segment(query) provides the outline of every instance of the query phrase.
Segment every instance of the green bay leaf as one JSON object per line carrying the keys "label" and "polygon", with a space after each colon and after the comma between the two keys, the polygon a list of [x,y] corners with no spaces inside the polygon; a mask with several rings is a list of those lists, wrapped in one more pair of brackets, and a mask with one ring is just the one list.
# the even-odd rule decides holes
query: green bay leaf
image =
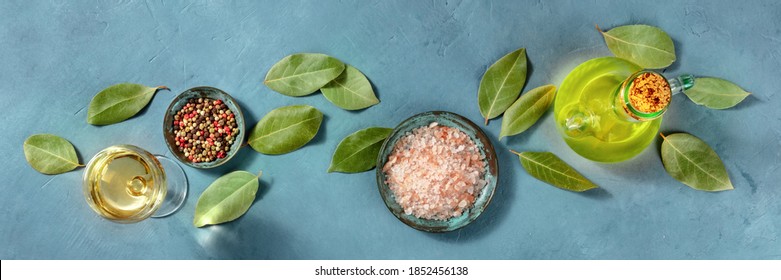
{"label": "green bay leaf", "polygon": [[672,64],[676,59],[675,50],[673,42],[669,35],[659,28],[647,25],[627,25],[614,28],[604,33],[597,25],[597,28],[603,36],[608,47],[613,54],[620,58],[626,59],[647,69],[657,69],[664,68]]}
{"label": "green bay leaf", "polygon": [[556,87],[552,85],[545,85],[531,90],[524,94],[506,110],[502,121],[502,125],[499,138],[501,141],[502,137],[515,135],[521,133],[533,125],[548,109],[553,102],[555,95]]}
{"label": "green bay leaf", "polygon": [[347,64],[345,70],[336,78],[320,89],[327,100],[343,109],[350,110],[357,110],[366,108],[379,103],[379,101],[376,96],[369,81],[359,70]]}
{"label": "green bay leaf", "polygon": [[149,102],[155,93],[159,90],[168,88],[163,86],[157,87],[148,87],[140,84],[124,83],[113,85],[103,90],[93,97],[88,107],[87,122],[94,125],[107,125],[117,123],[125,120],[133,116],[143,109]]}
{"label": "green bay leaf", "polygon": [[384,141],[391,133],[394,129],[379,127],[370,127],[356,132],[349,135],[339,143],[333,155],[331,163],[328,172],[356,173],[366,171],[375,167],[380,149]]}
{"label": "green bay leaf", "polygon": [[563,189],[576,192],[581,192],[598,187],[579,173],[574,169],[559,158],[555,154],[548,152],[526,152],[518,153],[513,151],[518,157],[524,169],[532,176],[553,186]]}
{"label": "green bay leaf", "polygon": [[23,148],[26,160],[34,169],[44,174],[58,174],[70,171],[79,166],[78,160],[75,149],[71,143],[61,137],[50,134],[36,134],[27,138],[23,144]]}
{"label": "green bay leaf", "polygon": [[295,150],[303,146],[315,137],[318,131],[324,115],[314,107],[306,105],[293,105],[275,109],[270,112],[259,121],[250,133],[248,140],[248,144],[256,151],[266,154],[284,154]]}
{"label": "green bay leaf", "polygon": [[521,48],[510,53],[501,58],[488,68],[484,74],[481,80],[478,92],[478,103],[480,111],[487,125],[488,120],[496,117],[504,112],[518,97],[526,81],[527,69],[527,61],[525,48]]}
{"label": "green bay leaf", "polygon": [[750,93],[745,91],[737,85],[729,81],[719,78],[704,77],[700,78],[696,78],[694,86],[684,92],[691,100],[697,104],[705,106],[714,109],[725,109],[733,107],[745,99]]}
{"label": "green bay leaf", "polygon": [[196,227],[223,223],[235,220],[246,213],[253,202],[256,196],[259,187],[258,176],[245,171],[235,171],[220,177],[207,187],[200,196],[196,205],[193,223]]}
{"label": "green bay leaf", "polygon": [[337,59],[324,54],[312,53],[299,53],[285,57],[271,67],[265,78],[264,84],[273,90],[285,95],[297,97],[311,94],[339,76],[345,68],[345,64]]}
{"label": "green bay leaf", "polygon": [[705,191],[721,191],[734,189],[723,163],[714,150],[713,150],[703,141],[692,135],[684,133],[676,133],[666,136],[661,136],[664,138],[661,149],[661,156],[665,169],[673,178],[694,189]]}

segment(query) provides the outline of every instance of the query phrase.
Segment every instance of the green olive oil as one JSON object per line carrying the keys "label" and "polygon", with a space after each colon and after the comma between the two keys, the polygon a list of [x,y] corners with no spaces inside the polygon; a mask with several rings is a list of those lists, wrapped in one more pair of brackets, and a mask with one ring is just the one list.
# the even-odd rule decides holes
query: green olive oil
{"label": "green olive oil", "polygon": [[652,120],[639,122],[629,120],[616,109],[616,95],[620,86],[626,79],[642,69],[640,66],[619,58],[611,57],[603,57],[587,61],[575,68],[563,81],[556,97],[554,108],[554,114],[557,127],[566,142],[575,152],[588,159],[600,162],[617,162],[629,159],[643,151],[654,139],[662,121],[661,117]]}

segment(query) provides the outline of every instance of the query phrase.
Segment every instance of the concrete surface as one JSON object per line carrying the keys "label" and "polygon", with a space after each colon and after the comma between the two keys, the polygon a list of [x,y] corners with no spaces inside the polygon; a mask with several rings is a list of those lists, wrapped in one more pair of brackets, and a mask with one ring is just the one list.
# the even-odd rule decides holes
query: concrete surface
{"label": "concrete surface", "polygon": [[[0,259],[781,259],[781,114],[779,67],[781,63],[781,3],[772,1],[419,1],[0,1],[0,101],[5,111],[0,126],[0,150],[4,155],[0,201]],[[658,141],[633,160],[613,165],[592,163],[571,151],[557,134],[550,112],[526,133],[497,142],[501,118],[482,126],[496,144],[502,174],[494,201],[475,224],[448,234],[427,234],[403,225],[387,210],[378,193],[374,173],[326,174],[334,147],[346,135],[369,126],[392,127],[415,113],[446,109],[481,123],[476,97],[479,81],[486,67],[506,53],[526,46],[531,69],[525,90],[549,83],[558,85],[570,70],[587,59],[610,55],[594,25],[607,29],[635,22],[662,27],[673,38],[679,59],[665,73],[687,73],[728,78],[754,94],[733,109],[716,111],[699,106],[677,95],[663,123],[662,132],[688,131],[710,144],[724,161],[736,190],[718,193],[695,191],[667,176],[660,161]],[[86,205],[81,186],[82,169],[55,176],[40,175],[26,164],[21,143],[32,133],[54,133],[74,143],[83,163],[106,146],[123,143],[135,144],[156,153],[166,153],[161,130],[164,110],[177,93],[198,85],[216,86],[232,94],[242,105],[249,124],[254,124],[271,109],[292,104],[310,104],[326,115],[321,131],[312,142],[294,153],[269,157],[244,148],[230,163],[209,171],[183,167],[190,181],[190,194],[183,209],[172,216],[128,225],[113,223],[99,217]],[[298,99],[275,93],[261,83],[272,63],[293,52],[322,52],[358,67],[371,80],[382,103],[360,112],[347,112],[329,103],[320,93]],[[259,197],[246,215],[232,223],[200,229],[191,226],[196,200],[205,187],[222,174],[236,170],[264,171]],[[97,127],[86,124],[86,107],[95,93],[112,84],[128,81],[150,85],[168,85],[173,91],[159,93],[139,116],[115,125]],[[553,151],[603,189],[582,194],[555,189],[529,176],[507,149]]]}

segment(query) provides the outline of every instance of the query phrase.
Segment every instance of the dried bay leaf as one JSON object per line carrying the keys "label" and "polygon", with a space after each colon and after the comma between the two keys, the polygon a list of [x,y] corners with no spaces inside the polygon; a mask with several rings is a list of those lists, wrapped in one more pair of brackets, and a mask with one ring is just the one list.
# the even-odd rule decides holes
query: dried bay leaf
{"label": "dried bay leaf", "polygon": [[37,134],[31,136],[26,139],[23,145],[24,154],[27,161],[35,170],[44,174],[58,174],[73,170],[80,165],[74,148],[72,144],[66,140],[58,136],[50,134]]}
{"label": "dried bay leaf", "polygon": [[526,51],[524,47],[510,53],[501,58],[488,68],[484,74],[481,80],[478,92],[478,103],[480,111],[485,119],[487,125],[488,120],[496,117],[504,112],[518,97],[526,81],[527,69]]}
{"label": "dried bay leaf", "polygon": [[352,66],[346,65],[344,71],[336,78],[320,89],[327,100],[343,109],[350,110],[357,110],[366,108],[379,103],[379,101],[376,96],[369,81],[359,70]]}
{"label": "dried bay leaf", "polygon": [[275,109],[270,112],[259,121],[253,129],[249,136],[248,143],[253,149],[261,153],[268,154],[284,154],[295,150],[303,146],[315,137],[318,131],[324,115],[314,107],[306,105],[293,105]]}
{"label": "dried bay leaf", "polygon": [[356,173],[366,171],[376,166],[378,154],[384,141],[391,133],[394,129],[379,127],[370,127],[356,132],[349,135],[339,143],[334,153],[328,172]]}
{"label": "dried bay leaf", "polygon": [[665,170],[675,179],[696,190],[709,191],[721,191],[734,189],[723,163],[716,153],[704,142],[698,138],[692,135],[684,133],[676,133],[666,136],[662,135],[664,140],[661,149],[661,155]]}
{"label": "dried bay leaf", "polygon": [[671,65],[676,59],[675,50],[673,42],[669,35],[659,28],[647,25],[627,25],[614,28],[604,33],[597,25],[597,28],[603,36],[608,47],[613,54],[620,58],[626,59],[647,69],[657,69],[664,68]]}
{"label": "dried bay leaf", "polygon": [[196,205],[193,223],[196,227],[223,223],[235,220],[247,212],[256,197],[259,185],[258,178],[260,177],[245,171],[235,171],[220,177],[207,187],[200,196]]}
{"label": "dried bay leaf", "polygon": [[555,97],[556,87],[552,85],[545,85],[531,90],[523,95],[506,110],[502,121],[502,125],[499,137],[500,141],[503,137],[515,135],[521,133],[533,125],[548,109],[553,102]]}
{"label": "dried bay leaf", "polygon": [[559,158],[554,154],[549,152],[524,152],[520,153],[511,151],[517,155],[524,169],[532,176],[553,186],[563,189],[576,192],[581,192],[598,187],[575,170]]}
{"label": "dried bay leaf", "polygon": [[103,90],[93,97],[88,107],[87,122],[94,125],[107,125],[117,123],[125,120],[133,116],[143,109],[149,102],[155,93],[159,90],[168,88],[164,86],[154,87],[148,87],[140,84],[124,83],[113,85]]}
{"label": "dried bay leaf", "polygon": [[750,93],[745,91],[737,85],[729,81],[718,78],[703,77],[701,78],[697,78],[693,87],[683,92],[696,104],[705,106],[714,109],[725,109],[733,107],[745,99]]}
{"label": "dried bay leaf", "polygon": [[285,95],[297,97],[311,94],[339,76],[345,68],[345,64],[337,59],[324,54],[312,53],[299,53],[285,57],[275,64],[274,64],[265,77],[264,84],[273,90]]}

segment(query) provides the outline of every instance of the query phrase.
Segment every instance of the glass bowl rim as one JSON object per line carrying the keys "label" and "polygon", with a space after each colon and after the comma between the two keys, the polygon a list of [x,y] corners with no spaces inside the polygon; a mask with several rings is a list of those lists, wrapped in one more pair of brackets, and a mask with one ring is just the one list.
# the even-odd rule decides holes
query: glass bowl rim
{"label": "glass bowl rim", "polygon": [[[237,101],[228,93],[218,88],[210,86],[196,86],[183,91],[173,99],[166,110],[162,127],[164,140],[169,151],[178,161],[192,167],[203,169],[207,169],[217,167],[224,164],[234,157],[242,147],[246,131],[246,127],[244,120],[243,113]],[[181,106],[175,106],[181,101],[186,98],[191,98],[185,94],[198,94],[198,92],[211,92],[219,97],[228,108],[233,112],[239,131],[235,138],[234,142],[225,158],[215,160],[210,162],[194,163],[188,160],[176,149],[172,139],[174,139],[172,125],[173,117],[177,110],[181,109]]]}

